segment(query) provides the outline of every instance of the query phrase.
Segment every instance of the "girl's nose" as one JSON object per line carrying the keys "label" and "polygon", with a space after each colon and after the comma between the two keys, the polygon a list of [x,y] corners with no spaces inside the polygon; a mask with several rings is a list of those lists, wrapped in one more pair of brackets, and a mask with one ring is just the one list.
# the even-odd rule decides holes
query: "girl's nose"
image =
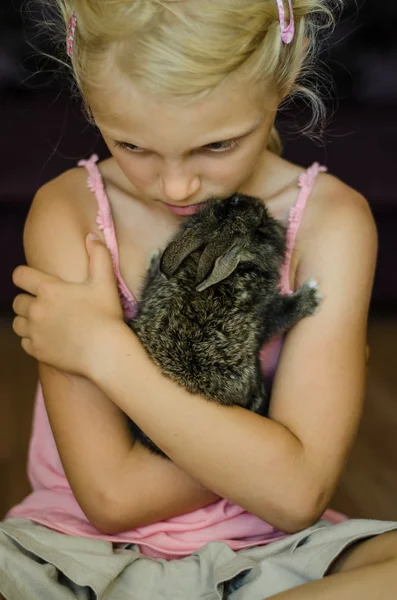
{"label": "girl's nose", "polygon": [[170,170],[161,177],[161,182],[162,192],[168,201],[171,202],[181,203],[186,201],[198,191],[200,187],[200,180],[198,176],[194,174],[180,170],[174,169]]}

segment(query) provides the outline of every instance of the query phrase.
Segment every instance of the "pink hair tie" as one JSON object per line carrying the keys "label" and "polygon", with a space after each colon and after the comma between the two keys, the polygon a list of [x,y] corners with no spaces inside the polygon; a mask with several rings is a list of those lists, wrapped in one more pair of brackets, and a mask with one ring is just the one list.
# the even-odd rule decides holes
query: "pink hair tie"
{"label": "pink hair tie", "polygon": [[77,25],[77,16],[75,12],[74,11],[70,19],[67,30],[67,53],[69,57],[73,57],[73,45],[75,33]]}
{"label": "pink hair tie", "polygon": [[288,0],[289,7],[290,13],[290,22],[287,26],[285,19],[284,0],[277,0],[277,6],[278,4],[280,22],[281,32],[281,39],[285,44],[289,44],[293,41],[295,33],[295,29],[293,9],[291,0]]}

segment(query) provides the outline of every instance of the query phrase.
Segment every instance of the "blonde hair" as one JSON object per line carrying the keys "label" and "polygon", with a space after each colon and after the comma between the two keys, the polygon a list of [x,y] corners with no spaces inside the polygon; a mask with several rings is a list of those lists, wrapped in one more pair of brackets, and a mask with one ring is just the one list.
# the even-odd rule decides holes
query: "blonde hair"
{"label": "blonde hair", "polygon": [[[100,77],[109,69],[117,68],[121,73],[158,96],[203,97],[238,70],[244,73],[248,85],[262,81],[275,90],[283,102],[296,96],[302,96],[312,105],[312,116],[309,124],[301,132],[311,137],[314,126],[325,122],[326,107],[319,91],[325,75],[313,69],[319,50],[319,33],[333,29],[337,12],[344,0],[292,0],[296,31],[293,43],[286,45],[281,40],[277,0],[55,0],[62,22],[60,43],[66,54],[66,28],[73,11],[78,16],[72,59],[65,61],[71,66],[77,87],[82,96],[89,117],[88,93],[100,85]],[[282,147],[280,136],[274,126],[267,145],[271,151],[281,155]],[[305,81],[310,78],[316,82],[310,86],[306,85]],[[286,4],[286,20],[290,13]]]}

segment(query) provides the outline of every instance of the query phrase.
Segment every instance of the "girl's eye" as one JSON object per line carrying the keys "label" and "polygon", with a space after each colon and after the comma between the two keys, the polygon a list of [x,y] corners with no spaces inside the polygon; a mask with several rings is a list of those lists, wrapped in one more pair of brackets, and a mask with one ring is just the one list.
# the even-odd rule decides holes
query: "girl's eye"
{"label": "girl's eye", "polygon": [[206,150],[207,148],[210,152],[217,153],[227,152],[235,148],[239,145],[237,141],[238,140],[227,140],[229,141],[217,142],[213,143],[206,146],[205,145]]}
{"label": "girl's eye", "polygon": [[144,152],[145,151],[141,148],[132,144],[127,143],[118,141],[115,141],[114,144],[117,148],[118,147],[131,151],[129,152],[138,153]]}
{"label": "girl's eye", "polygon": [[[211,153],[225,153],[230,151],[239,146],[238,140],[227,140],[229,141],[216,142],[208,145],[203,148]],[[127,150],[133,153],[143,153],[146,151],[144,149],[129,143],[115,141],[114,144],[116,146]]]}

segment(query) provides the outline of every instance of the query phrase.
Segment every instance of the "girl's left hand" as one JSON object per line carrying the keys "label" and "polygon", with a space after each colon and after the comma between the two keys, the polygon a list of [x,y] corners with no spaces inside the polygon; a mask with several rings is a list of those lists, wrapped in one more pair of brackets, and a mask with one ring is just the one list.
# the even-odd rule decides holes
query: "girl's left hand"
{"label": "girl's left hand", "polygon": [[17,267],[13,274],[13,283],[30,294],[20,294],[14,299],[13,308],[17,315],[13,323],[13,329],[22,339],[21,344],[24,350],[39,361],[67,372],[90,377],[92,362],[107,354],[101,350],[113,338],[120,326],[125,327],[122,308],[112,267],[111,255],[105,245],[98,239],[91,239],[87,236],[86,245],[89,257],[89,279],[84,283],[71,283],[26,266]]}

